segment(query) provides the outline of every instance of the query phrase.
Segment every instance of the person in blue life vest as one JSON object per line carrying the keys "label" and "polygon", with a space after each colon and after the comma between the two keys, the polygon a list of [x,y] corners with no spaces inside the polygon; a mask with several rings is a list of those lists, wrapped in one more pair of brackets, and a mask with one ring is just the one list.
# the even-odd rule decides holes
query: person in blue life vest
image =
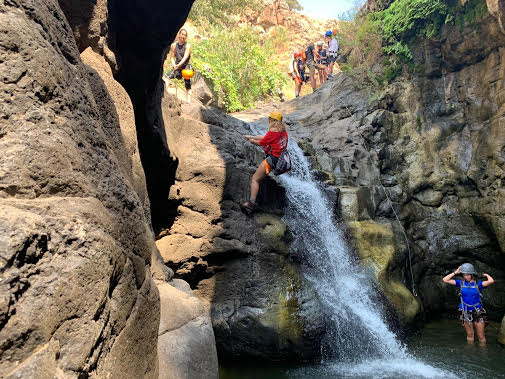
{"label": "person in blue life vest", "polygon": [[[483,289],[494,283],[494,279],[490,275],[483,273],[487,280],[483,281],[476,281],[476,277],[477,273],[473,265],[469,263],[463,263],[456,271],[449,274],[443,278],[443,282],[449,284],[454,285],[460,289],[460,301],[459,310],[461,314],[460,318],[467,334],[467,340],[470,344],[474,342],[474,328],[480,343],[483,344],[486,342],[485,333],[485,327],[487,324],[486,312],[482,304],[481,294]],[[461,273],[463,276],[463,280],[453,279],[454,276]]]}

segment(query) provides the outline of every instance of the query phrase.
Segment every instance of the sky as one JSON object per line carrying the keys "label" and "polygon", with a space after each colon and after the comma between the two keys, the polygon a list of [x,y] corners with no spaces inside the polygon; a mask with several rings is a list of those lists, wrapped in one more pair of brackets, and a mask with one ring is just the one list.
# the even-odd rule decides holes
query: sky
{"label": "sky", "polygon": [[356,1],[354,0],[297,0],[304,8],[302,12],[303,13],[313,17],[322,18],[337,18],[341,14],[347,11],[353,7]]}

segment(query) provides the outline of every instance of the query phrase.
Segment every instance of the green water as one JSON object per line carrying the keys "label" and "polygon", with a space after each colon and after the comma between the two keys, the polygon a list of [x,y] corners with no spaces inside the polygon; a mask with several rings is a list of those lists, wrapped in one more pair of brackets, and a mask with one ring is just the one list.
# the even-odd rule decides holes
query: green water
{"label": "green water", "polygon": [[496,339],[499,328],[499,323],[491,323],[486,329],[486,335],[488,342],[485,346],[479,346],[477,342],[471,345],[467,344],[464,330],[456,320],[443,320],[429,323],[419,332],[407,339],[408,356],[395,359],[379,359],[360,361],[351,363],[333,362],[323,364],[292,367],[276,367],[266,366],[258,362],[221,365],[220,370],[220,379],[261,379],[308,378],[425,378],[505,378],[505,349],[496,343]]}

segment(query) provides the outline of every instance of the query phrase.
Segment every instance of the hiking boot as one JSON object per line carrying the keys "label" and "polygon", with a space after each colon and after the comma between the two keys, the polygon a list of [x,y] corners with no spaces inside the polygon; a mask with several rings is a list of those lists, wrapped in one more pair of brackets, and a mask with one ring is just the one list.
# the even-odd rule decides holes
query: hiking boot
{"label": "hiking boot", "polygon": [[242,210],[248,215],[251,216],[255,209],[255,204],[254,204],[250,201],[245,201],[240,205]]}

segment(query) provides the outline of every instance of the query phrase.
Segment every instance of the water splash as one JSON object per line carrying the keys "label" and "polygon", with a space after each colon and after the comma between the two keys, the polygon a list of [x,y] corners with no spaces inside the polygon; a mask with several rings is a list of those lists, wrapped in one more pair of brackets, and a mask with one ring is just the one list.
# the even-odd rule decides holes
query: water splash
{"label": "water splash", "polygon": [[295,141],[291,141],[289,147],[293,168],[290,174],[281,176],[280,180],[286,189],[288,204],[284,220],[288,225],[294,237],[293,246],[303,254],[304,275],[313,286],[329,313],[332,323],[327,340],[328,350],[335,352],[340,359],[353,359],[364,354],[369,357],[406,357],[406,349],[389,328],[382,315],[382,310],[371,288],[371,278],[352,257],[340,230],[335,225],[332,209],[317,182],[313,180],[310,167],[307,159]]}

